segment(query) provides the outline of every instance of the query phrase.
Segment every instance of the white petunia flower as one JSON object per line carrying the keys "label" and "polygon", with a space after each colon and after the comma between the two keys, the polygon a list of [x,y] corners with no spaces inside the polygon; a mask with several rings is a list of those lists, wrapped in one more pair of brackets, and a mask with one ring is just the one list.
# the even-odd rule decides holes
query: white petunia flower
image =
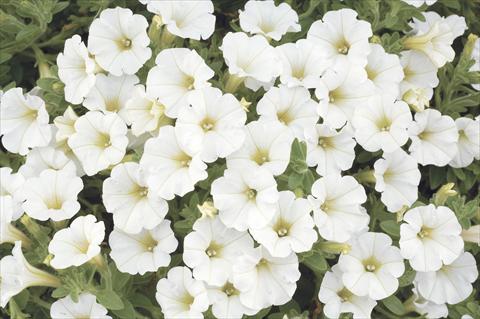
{"label": "white petunia flower", "polygon": [[209,286],[207,288],[209,300],[212,305],[212,311],[213,315],[217,318],[242,319],[244,314],[250,316],[257,313],[260,309],[253,309],[249,308],[242,304],[240,295],[241,296],[242,292],[235,288],[235,287],[231,281],[227,281],[223,286],[219,287]]}
{"label": "white petunia flower", "polygon": [[206,40],[213,34],[215,26],[215,19],[213,2],[209,0],[196,1],[192,0],[185,1],[149,1],[147,4],[147,10],[160,16],[162,23],[166,25],[168,32],[179,37],[197,40]]}
{"label": "white petunia flower", "polygon": [[324,119],[323,123],[328,125],[332,128],[340,128],[347,122],[351,121],[356,108],[360,108],[366,106],[370,98],[375,95],[375,87],[372,81],[368,80],[366,71],[362,68],[355,65],[350,65],[347,63],[339,64],[333,69],[329,69],[320,80],[316,89],[315,94],[319,101],[317,112]]}
{"label": "white petunia flower", "polygon": [[340,256],[338,264],[343,272],[342,280],[348,290],[358,296],[368,296],[372,299],[377,300],[383,299],[393,294],[397,289],[399,285],[398,278],[404,273],[405,267],[399,249],[392,245],[392,240],[388,235],[381,233],[368,232],[360,235],[354,240],[350,252]]}
{"label": "white petunia flower", "polygon": [[438,271],[426,272],[417,272],[415,280],[418,291],[424,298],[437,304],[447,303],[450,304],[456,304],[466,299],[473,291],[472,283],[478,278],[478,272],[475,258],[468,252],[464,252],[449,265],[443,265]]}
{"label": "white petunia flower", "polygon": [[480,121],[476,121],[472,119],[464,117],[456,118],[455,122],[459,135],[457,146],[458,148],[458,152],[448,165],[457,168],[461,168],[469,166],[473,162],[474,158],[480,157]]}
{"label": "white petunia flower", "polygon": [[445,166],[455,157],[458,151],[457,145],[459,136],[454,120],[450,117],[442,114],[438,111],[433,109],[428,109],[415,115],[415,119],[408,128],[408,132],[412,141],[409,147],[409,151],[419,164],[426,165]]}
{"label": "white petunia flower", "polygon": [[94,58],[90,57],[88,50],[79,35],[75,35],[65,41],[64,51],[57,56],[58,76],[65,85],[64,89],[66,101],[75,104],[80,104],[90,91],[95,84],[96,78],[95,74],[98,70]]}
{"label": "white petunia flower", "polygon": [[68,227],[56,232],[49,244],[48,249],[49,253],[55,255],[49,264],[56,269],[64,269],[73,266],[79,266],[100,255],[101,250],[100,246],[105,236],[105,226],[103,221],[97,221],[94,215],[78,216]]}
{"label": "white petunia flower", "polygon": [[280,82],[290,87],[302,86],[306,88],[315,88],[320,77],[326,69],[329,61],[325,57],[319,47],[312,42],[304,39],[301,39],[294,43],[287,43],[276,47],[276,49],[282,65],[282,71],[280,75]]}
{"label": "white petunia flower", "polygon": [[211,188],[211,192],[215,206],[219,211],[219,217],[226,226],[234,228],[240,231],[244,231],[248,228],[260,228],[266,226],[272,219],[275,213],[278,199],[277,183],[270,172],[264,168],[249,165],[235,168],[229,168],[225,171],[223,176],[213,181]]}
{"label": "white petunia flower", "polygon": [[205,281],[208,285],[217,286],[221,286],[227,283],[232,271],[232,267],[236,261],[236,257],[253,249],[254,246],[253,241],[248,232],[241,232],[226,227],[218,217],[212,218],[202,218],[197,220],[193,225],[193,231],[185,236],[183,258],[185,264],[193,269],[193,275],[195,279]]}
{"label": "white petunia flower", "polygon": [[111,248],[110,256],[114,261],[118,269],[122,272],[128,273],[132,275],[138,274],[143,275],[147,272],[155,272],[161,267],[167,267],[170,263],[171,259],[170,254],[174,252],[178,245],[178,241],[170,227],[170,221],[164,219],[160,224],[150,230],[144,229],[136,234],[128,234],[116,228],[110,233],[109,240],[109,244]]}
{"label": "white petunia flower", "polygon": [[402,95],[401,99],[405,102],[416,112],[421,112],[430,106],[430,101],[433,96],[433,88],[422,88],[418,87],[409,89]]}
{"label": "white petunia flower", "polygon": [[357,12],[351,9],[341,9],[334,11],[329,11],[324,15],[322,20],[315,21],[310,27],[307,35],[307,39],[317,44],[321,49],[327,53],[327,57],[334,59],[335,63],[344,63],[349,62],[359,67],[364,67],[367,63],[367,57],[370,52],[369,38],[373,35],[370,23],[357,19]]}
{"label": "white petunia flower", "polygon": [[147,32],[148,22],[144,16],[137,14],[133,14],[131,10],[125,8],[117,7],[103,10],[100,14],[100,17],[95,19],[90,26],[88,40],[88,49],[95,57],[96,62],[104,69],[114,75],[119,76],[123,74],[135,74],[151,56],[152,52],[148,46],[150,42]]}
{"label": "white petunia flower", "polygon": [[330,318],[338,318],[343,313],[352,313],[354,319],[370,318],[372,310],[376,306],[377,302],[367,296],[358,296],[354,294],[346,288],[342,281],[342,273],[338,264],[332,267],[330,271],[326,272],[323,278],[318,295],[319,300],[324,304],[323,313]]}
{"label": "white petunia flower", "polygon": [[22,241],[23,246],[31,247],[31,241],[22,231],[15,227],[12,223],[13,219],[14,203],[12,196],[0,196],[0,244],[5,243],[14,243],[17,241]]}
{"label": "white petunia flower", "polygon": [[409,90],[413,90],[421,88],[431,89],[437,87],[439,82],[437,75],[438,68],[428,59],[428,57],[421,53],[413,50],[402,51],[400,55],[400,62],[403,68],[404,77],[400,84],[400,93],[399,97],[402,98]]}
{"label": "white petunia flower", "polygon": [[417,162],[414,158],[401,149],[391,153],[384,153],[382,158],[377,160],[374,164],[375,190],[382,193],[381,200],[386,206],[388,211],[395,212],[400,211],[404,205],[410,207],[418,198],[418,187],[421,177]]}
{"label": "white petunia flower", "polygon": [[117,113],[128,125],[126,107],[127,101],[131,98],[136,85],[139,81],[138,77],[134,75],[125,75],[119,76],[99,74],[97,77],[95,85],[86,97],[83,104],[88,110],[95,111],[112,112]]}
{"label": "white petunia flower", "polygon": [[191,92],[212,85],[207,81],[214,76],[214,71],[210,68],[196,51],[185,48],[174,48],[162,50],[155,59],[156,65],[148,73],[146,85],[147,96],[151,98],[157,98],[159,102],[165,106],[165,111],[166,115],[173,118],[177,117],[180,110],[188,106],[188,97]]}
{"label": "white petunia flower", "polygon": [[65,297],[57,300],[51,304],[50,315],[52,319],[69,319],[84,318],[107,319],[111,319],[112,317],[107,315],[108,311],[104,306],[96,302],[96,296],[87,292],[79,294],[77,302],[74,302],[70,296]]}
{"label": "white petunia flower", "polygon": [[369,79],[373,82],[379,94],[394,98],[398,97],[399,91],[399,84],[404,77],[403,69],[398,56],[395,54],[388,54],[381,45],[372,43],[370,45],[371,51],[367,58],[368,62],[365,68]]}
{"label": "white petunia flower", "polygon": [[237,151],[227,157],[227,167],[232,168],[241,167],[246,164],[251,165],[251,164],[265,168],[275,176],[280,175],[285,171],[289,163],[291,147],[294,137],[291,131],[284,125],[276,121],[254,121],[246,124],[246,138],[242,147]]}
{"label": "white petunia flower", "polygon": [[57,277],[37,268],[33,267],[25,258],[21,249],[22,245],[22,241],[16,241],[11,255],[8,255],[1,258],[0,263],[0,307],[5,308],[10,299],[26,288],[33,286],[58,287],[62,284]]}
{"label": "white petunia flower", "polygon": [[314,227],[315,225],[310,213],[312,209],[308,201],[303,198],[296,198],[294,193],[290,191],[283,191],[279,193],[279,198],[275,214],[266,227],[249,230],[255,240],[266,248],[273,257],[287,257],[292,252],[298,253],[310,250],[318,237]]}
{"label": "white petunia flower", "polygon": [[240,26],[243,31],[253,34],[260,34],[264,36],[268,39],[273,39],[278,41],[288,32],[298,32],[302,29],[298,22],[298,14],[286,3],[282,3],[277,6],[275,5],[274,1],[269,0],[265,1],[248,1],[245,5],[245,11],[239,10],[239,18]]}
{"label": "white petunia flower", "polygon": [[422,297],[417,288],[414,281],[414,286],[412,290],[413,294],[411,301],[413,308],[416,312],[420,314],[425,315],[426,318],[430,319],[447,318],[448,314],[448,309],[445,303],[441,304],[437,304],[433,302],[429,301]]}
{"label": "white petunia flower", "polygon": [[115,227],[129,234],[137,234],[144,228],[148,230],[152,229],[161,223],[168,211],[168,206],[165,200],[147,187],[147,184],[138,163],[130,162],[126,162],[115,166],[112,170],[110,176],[103,183],[102,199],[108,213],[112,213]]}
{"label": "white petunia flower", "polygon": [[160,306],[165,318],[199,318],[203,319],[203,312],[209,308],[209,301],[207,291],[203,281],[193,279],[191,271],[186,267],[175,267],[168,270],[167,277],[159,280],[156,289],[156,299]]}
{"label": "white petunia flower", "polygon": [[61,170],[71,171],[74,176],[76,173],[76,167],[75,163],[71,160],[61,151],[50,146],[45,147],[41,147],[33,149],[27,154],[25,164],[19,168],[19,173],[23,175],[26,178],[35,177],[39,176],[42,171],[46,169]]}
{"label": "white petunia flower", "polygon": [[0,170],[0,197],[2,198],[7,197],[11,198],[12,220],[17,220],[23,213],[22,204],[25,198],[23,185],[24,187],[25,180],[24,176],[20,173],[12,173],[12,169],[9,167],[1,167]]}
{"label": "white petunia flower", "polygon": [[147,183],[150,190],[166,200],[172,200],[175,195],[182,196],[194,189],[194,185],[199,181],[206,179],[208,175],[206,171],[207,165],[200,159],[199,154],[193,154],[181,147],[176,136],[174,127],[170,126],[164,126],[160,129],[158,137],[152,138],[146,141],[143,154],[140,163],[141,167],[145,170]]}
{"label": "white petunia flower", "polygon": [[105,115],[98,111],[89,111],[75,122],[75,132],[68,140],[68,144],[76,156],[80,161],[86,174],[90,176],[94,175],[100,171],[118,163],[122,160],[125,154],[128,142],[127,133],[127,127],[123,120],[115,113],[110,113]]}
{"label": "white petunia flower", "polygon": [[285,125],[290,128],[294,136],[300,140],[304,140],[304,130],[313,127],[317,122],[319,118],[316,110],[317,104],[312,100],[309,92],[307,89],[300,87],[289,88],[282,85],[279,87],[273,87],[265,93],[258,103],[256,109],[258,114],[260,115],[259,120],[261,122],[277,121]]}
{"label": "white petunia flower", "polygon": [[233,285],[241,292],[240,297],[241,303],[249,308],[256,309],[260,309],[268,307],[272,305],[281,305],[290,301],[297,287],[296,283],[300,277],[299,265],[297,256],[294,252],[284,258],[279,258],[271,256],[265,248],[259,246],[250,253],[239,257],[233,268]]}
{"label": "white petunia flower", "polygon": [[418,8],[425,4],[428,6],[432,5],[438,0],[401,0],[404,2],[410,5],[414,6]]}
{"label": "white petunia flower", "polygon": [[[477,38],[474,43],[470,58],[475,61],[474,62],[474,63],[469,70],[471,72],[479,72],[480,70],[480,39],[478,38]],[[478,91],[480,91],[480,82],[478,83],[471,84],[474,89]]]}
{"label": "white petunia flower", "polygon": [[49,124],[49,115],[45,107],[45,103],[39,96],[33,95],[28,93],[24,95],[21,88],[13,88],[3,93],[0,99],[0,136],[3,135],[2,144],[9,152],[25,155],[29,152],[29,148],[45,146],[50,142],[51,136],[51,132]]}
{"label": "white petunia flower", "polygon": [[142,85],[136,85],[130,98],[125,104],[125,112],[127,117],[128,123],[131,123],[131,131],[136,137],[140,137],[143,134],[148,132],[153,134],[158,132],[159,127],[170,123],[170,119],[164,115],[166,107],[155,98],[151,98],[146,95],[145,87]]}
{"label": "white petunia flower", "polygon": [[242,32],[231,33],[230,31],[223,39],[220,49],[223,53],[223,56],[229,69],[229,73],[240,79],[248,78],[252,78],[260,82],[269,82],[280,74],[282,68],[276,51],[263,36],[257,35],[250,37],[246,34]]}
{"label": "white petunia flower", "polygon": [[408,211],[403,218],[405,222],[400,227],[400,239],[399,243],[402,256],[409,261],[412,268],[418,271],[425,272],[437,271],[442,267],[442,263],[446,265],[451,264],[463,251],[464,244],[461,234],[462,228],[457,219],[454,212],[448,208],[443,206],[436,207],[432,204],[429,205],[417,207]]}
{"label": "white petunia flower", "polygon": [[24,202],[22,206],[26,214],[35,219],[44,221],[50,219],[54,221],[59,221],[69,219],[75,215],[80,209],[80,205],[77,200],[77,196],[83,188],[83,183],[81,178],[75,175],[75,173],[67,169],[60,170],[46,169],[41,172],[38,177],[32,177],[26,180],[23,190],[26,201]]}
{"label": "white petunia flower", "polygon": [[71,106],[68,106],[63,114],[63,115],[55,117],[54,121],[54,125],[57,129],[55,137],[56,142],[62,142],[66,141],[69,137],[75,133],[75,129],[74,125],[78,117],[74,110],[73,110]]}
{"label": "white petunia flower", "polygon": [[331,174],[336,174],[351,168],[355,157],[355,149],[356,142],[353,138],[353,134],[347,126],[338,131],[331,128],[325,124],[318,124],[313,127],[305,129],[304,134],[307,147],[306,161],[309,167],[317,166],[316,170],[319,175],[324,176]]}
{"label": "white petunia flower", "polygon": [[219,158],[224,158],[237,150],[243,145],[245,138],[245,133],[244,126],[247,118],[246,113],[237,99],[231,94],[227,94],[223,95],[219,89],[210,87],[192,92],[189,97],[190,106],[183,109],[179,112],[177,120],[175,124],[175,131],[180,144],[190,153],[199,153],[202,160],[208,163],[214,162]]}
{"label": "white petunia flower", "polygon": [[362,209],[361,204],[365,202],[367,198],[363,187],[351,176],[329,175],[319,179],[312,184],[311,194],[308,199],[313,209],[313,214],[314,220],[319,232],[320,236],[327,240],[338,242],[344,242],[349,240],[353,234],[357,232],[367,225],[369,221],[369,215]]}
{"label": "white petunia flower", "polygon": [[356,108],[352,120],[352,124],[355,129],[355,139],[364,149],[370,152],[375,152],[381,150],[386,153],[393,152],[397,150],[407,142],[409,137],[407,131],[407,129],[412,122],[412,117],[409,106],[404,101],[396,101],[390,96],[376,96],[371,98],[368,104],[364,107],[360,107]]}

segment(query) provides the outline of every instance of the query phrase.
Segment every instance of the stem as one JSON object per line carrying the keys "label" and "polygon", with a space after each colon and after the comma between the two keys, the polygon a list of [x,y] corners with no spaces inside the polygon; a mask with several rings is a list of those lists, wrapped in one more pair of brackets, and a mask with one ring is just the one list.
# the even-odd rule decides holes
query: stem
{"label": "stem", "polygon": [[51,304],[43,300],[36,295],[32,294],[32,301],[36,304],[37,304],[42,307],[48,310],[50,310]]}
{"label": "stem", "polygon": [[53,74],[50,70],[49,62],[44,53],[40,50],[38,46],[34,45],[35,46],[32,46],[33,51],[34,51],[40,76],[40,78],[54,78]]}
{"label": "stem", "polygon": [[230,93],[235,93],[239,86],[244,82],[244,78],[238,77],[236,75],[230,74],[225,85],[225,92]]}

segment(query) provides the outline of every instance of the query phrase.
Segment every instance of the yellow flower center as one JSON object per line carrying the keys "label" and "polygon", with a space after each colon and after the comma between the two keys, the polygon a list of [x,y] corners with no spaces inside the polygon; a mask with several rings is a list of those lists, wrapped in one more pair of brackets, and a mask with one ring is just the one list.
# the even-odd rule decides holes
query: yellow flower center
{"label": "yellow flower center", "polygon": [[212,241],[209,246],[205,251],[208,257],[212,258],[215,257],[219,257],[223,247],[215,242]]}
{"label": "yellow flower center", "polygon": [[260,165],[264,164],[264,163],[269,161],[268,152],[269,151],[258,149],[257,150],[252,156],[251,159]]}
{"label": "yellow flower center", "polygon": [[245,193],[248,199],[249,200],[253,200],[255,199],[257,194],[256,190],[252,189],[247,189]]}
{"label": "yellow flower center", "polygon": [[209,131],[213,129],[215,125],[215,121],[210,118],[207,117],[201,121],[200,124],[200,125],[205,132]]}
{"label": "yellow flower center", "polygon": [[273,229],[277,234],[279,237],[283,237],[288,235],[291,224],[285,220],[281,218],[277,220],[277,221],[273,227]]}
{"label": "yellow flower center", "polygon": [[368,258],[364,260],[363,259],[363,264],[366,271],[369,272],[375,272],[380,269],[381,265],[381,263],[373,256],[372,256]]}

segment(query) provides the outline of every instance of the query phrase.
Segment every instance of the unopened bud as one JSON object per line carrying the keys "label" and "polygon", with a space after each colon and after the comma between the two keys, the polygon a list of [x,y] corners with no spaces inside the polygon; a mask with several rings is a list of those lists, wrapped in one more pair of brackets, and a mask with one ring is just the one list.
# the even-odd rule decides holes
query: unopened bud
{"label": "unopened bud", "polygon": [[435,193],[434,198],[434,202],[436,206],[441,206],[445,204],[446,200],[450,197],[457,195],[457,192],[452,188],[456,185],[453,183],[448,183],[444,185]]}
{"label": "unopened bud", "polygon": [[213,203],[214,202],[206,200],[202,205],[197,205],[198,210],[200,211],[202,215],[201,218],[213,218],[218,213],[218,209],[214,207]]}
{"label": "unopened bud", "polygon": [[328,242],[322,242],[318,244],[318,246],[323,252],[335,254],[347,254],[350,252],[351,248],[350,244],[345,243],[341,243],[330,241],[326,241]]}

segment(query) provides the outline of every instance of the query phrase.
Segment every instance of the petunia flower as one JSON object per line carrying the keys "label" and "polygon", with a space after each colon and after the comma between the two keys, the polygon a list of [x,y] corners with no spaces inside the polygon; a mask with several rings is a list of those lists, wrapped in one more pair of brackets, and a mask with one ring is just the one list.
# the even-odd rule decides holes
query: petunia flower
{"label": "petunia flower", "polygon": [[12,216],[12,220],[16,220],[24,213],[22,206],[23,201],[25,200],[23,187],[25,182],[24,176],[20,173],[12,173],[12,169],[9,167],[0,167],[0,198],[9,197],[11,201]]}
{"label": "petunia flower", "polygon": [[255,240],[266,248],[273,257],[287,257],[291,252],[300,253],[310,250],[318,237],[314,227],[315,225],[310,213],[312,209],[308,201],[303,198],[295,198],[295,194],[290,191],[279,192],[279,199],[277,205],[277,209],[272,219],[265,227],[257,229],[250,229],[250,232]]}
{"label": "petunia flower", "polygon": [[377,300],[383,299],[393,294],[397,289],[399,285],[398,278],[404,273],[405,267],[399,249],[392,245],[392,241],[390,237],[383,233],[366,232],[356,238],[352,244],[349,254],[342,254],[339,259],[338,264],[343,273],[342,278],[343,283],[347,289],[357,296],[367,296],[372,299]]}
{"label": "petunia flower", "polygon": [[29,152],[29,148],[45,146],[50,142],[51,136],[51,132],[49,124],[49,115],[45,107],[45,103],[39,96],[33,95],[28,93],[24,95],[21,88],[12,88],[3,93],[0,99],[0,136],[3,135],[2,144],[9,152],[25,155]]}
{"label": "petunia flower", "polygon": [[253,241],[248,232],[240,232],[225,226],[218,216],[213,218],[202,218],[197,220],[193,225],[193,231],[186,235],[184,241],[183,259],[186,265],[193,269],[193,277],[198,280],[202,280],[209,285],[216,286],[224,286],[231,275],[232,267],[235,263],[237,257],[243,253],[246,253],[254,247]]}
{"label": "petunia flower", "polygon": [[31,240],[20,230],[13,224],[14,200],[13,202],[12,196],[0,196],[0,244],[5,243],[13,243],[13,244],[17,241],[21,241],[23,245],[27,247],[31,245]]}
{"label": "petunia flower", "polygon": [[480,155],[480,122],[469,118],[464,117],[460,117],[455,120],[455,124],[457,128],[459,136],[458,143],[457,142],[458,151],[454,158],[450,161],[449,165],[456,168],[461,168],[469,166],[473,161],[476,157],[477,159]]}
{"label": "petunia flower", "polygon": [[54,148],[50,146],[45,147],[40,147],[32,149],[27,155],[25,163],[19,169],[19,173],[26,178],[34,177],[39,176],[42,171],[46,169],[61,170],[66,170],[71,171],[74,176],[76,173],[76,167],[75,163],[71,160],[60,150]]}
{"label": "petunia flower", "polygon": [[246,138],[242,147],[237,151],[227,157],[227,167],[239,167],[246,164],[250,165],[254,165],[265,168],[276,176],[282,174],[287,168],[290,158],[291,146],[294,138],[292,132],[284,125],[276,121],[252,121],[246,125]]}
{"label": "petunia flower", "polygon": [[317,166],[316,170],[319,175],[324,176],[331,174],[337,174],[352,167],[355,156],[355,150],[356,142],[353,138],[353,131],[347,127],[344,127],[338,131],[325,124],[318,124],[313,127],[307,128],[303,131],[307,145],[306,161],[309,167]]}
{"label": "petunia flower", "polygon": [[256,1],[252,0],[247,2],[243,11],[239,9],[239,18],[240,26],[243,31],[253,34],[260,34],[264,36],[268,39],[273,39],[278,42],[287,32],[298,32],[302,29],[299,23],[298,25],[298,14],[292,9],[288,3],[280,3],[277,7],[274,2],[270,0],[264,1]]}
{"label": "petunia flower", "polygon": [[217,318],[243,318],[243,315],[247,315],[250,316],[255,314],[261,309],[252,309],[245,306],[241,301],[241,297],[242,293],[236,288],[232,282],[233,281],[227,281],[224,285],[219,287],[211,286],[207,286],[207,289],[209,300],[212,305],[212,311],[213,315]]}
{"label": "petunia flower", "polygon": [[180,144],[191,153],[199,153],[201,159],[205,162],[210,163],[215,161],[219,158],[224,158],[236,151],[243,145],[245,138],[245,132],[244,128],[247,117],[245,112],[240,103],[232,94],[227,94],[223,95],[219,89],[209,87],[192,92],[189,97],[190,106],[181,110],[175,123],[175,131]]}
{"label": "petunia flower", "polygon": [[56,269],[64,269],[73,266],[79,266],[99,256],[101,250],[100,245],[105,237],[105,226],[103,221],[97,221],[95,215],[88,215],[84,216],[80,216],[73,220],[69,227],[60,230],[55,233],[48,246],[48,252],[55,256],[50,260],[50,265]]}
{"label": "petunia flower", "polygon": [[186,267],[173,267],[167,272],[167,277],[159,280],[156,289],[157,291],[155,296],[157,301],[160,305],[162,312],[166,318],[197,318],[204,319],[203,313],[209,308],[209,301],[207,291],[203,281],[193,279],[191,271]]}
{"label": "petunia flower", "polygon": [[147,10],[160,16],[162,21],[169,33],[182,38],[187,38],[197,40],[207,40],[214,32],[216,18],[214,14],[214,6],[212,1],[208,0],[197,1],[193,0],[181,1],[182,2],[169,0],[165,1],[149,1],[147,4]]}
{"label": "petunia flower", "polygon": [[64,51],[57,56],[58,76],[65,85],[64,91],[65,93],[65,100],[73,104],[80,104],[90,91],[95,84],[96,78],[95,74],[98,72],[98,67],[93,57],[91,57],[84,43],[79,35],[75,35],[65,41]]}
{"label": "petunia flower", "polygon": [[322,20],[315,21],[311,26],[307,34],[307,39],[320,46],[321,50],[327,52],[327,57],[334,59],[335,63],[344,63],[349,62],[356,66],[363,67],[367,64],[367,57],[370,52],[369,38],[373,35],[370,23],[357,19],[357,12],[351,9],[341,9],[334,11],[329,11],[324,15]]}
{"label": "petunia flower", "polygon": [[418,8],[425,4],[428,6],[430,6],[434,4],[437,0],[401,0],[404,2],[408,4]]}
{"label": "petunia flower", "polygon": [[388,153],[396,151],[407,142],[409,137],[407,129],[412,122],[412,117],[408,105],[402,101],[394,101],[394,98],[390,96],[376,96],[371,98],[368,104],[364,107],[356,108],[352,120],[352,124],[355,130],[355,139],[364,149],[370,152],[382,151]]}
{"label": "petunia flower", "polygon": [[454,260],[458,258],[463,251],[464,244],[461,234],[462,228],[457,219],[454,212],[448,208],[443,206],[436,207],[432,204],[429,205],[417,207],[408,211],[403,218],[405,222],[400,227],[400,239],[399,243],[402,256],[408,259],[412,268],[418,271],[425,272],[437,271],[444,265],[451,264]]}
{"label": "petunia flower", "polygon": [[72,170],[64,169],[60,170],[46,169],[41,172],[38,177],[32,177],[26,180],[23,190],[26,199],[22,206],[26,214],[35,219],[44,221],[50,219],[54,221],[59,221],[69,219],[75,215],[80,209],[80,205],[77,200],[77,196],[83,188],[83,182],[81,178],[77,176]]}
{"label": "petunia flower", "polygon": [[127,127],[123,120],[115,113],[110,113],[105,115],[98,111],[89,111],[74,122],[75,133],[70,136],[68,140],[68,145],[82,164],[85,173],[89,176],[95,175],[96,173],[120,162],[124,157],[128,140],[126,136],[127,131]]}
{"label": "petunia flower", "polygon": [[132,275],[138,274],[143,275],[147,272],[155,272],[161,267],[167,267],[170,263],[171,259],[170,254],[177,250],[178,242],[170,226],[170,220],[164,220],[158,225],[150,230],[142,229],[138,234],[128,234],[117,228],[114,228],[109,237],[109,244],[111,248],[110,256],[114,261],[117,267],[121,272],[128,273]]}
{"label": "petunia flower", "polygon": [[411,123],[408,130],[412,142],[409,148],[410,154],[422,165],[426,165],[445,166],[455,157],[458,151],[457,147],[459,136],[454,120],[450,117],[446,115],[442,115],[439,111],[432,109],[428,109],[415,115],[414,122]]}
{"label": "petunia flower", "polygon": [[364,188],[351,176],[328,175],[314,182],[308,199],[313,209],[313,217],[319,233],[321,237],[327,240],[338,242],[346,242],[357,232],[367,225],[369,221],[369,215],[363,210],[361,206],[367,199]]}
{"label": "petunia flower", "polygon": [[1,258],[0,263],[0,291],[2,292],[0,295],[0,307],[5,308],[10,299],[21,292],[25,289],[33,286],[56,287],[60,287],[61,283],[57,277],[43,270],[33,267],[25,258],[21,249],[22,245],[22,241],[16,241],[12,251],[11,255],[7,255]]}
{"label": "petunia flower", "polygon": [[55,136],[56,142],[62,142],[67,141],[69,137],[75,133],[75,129],[74,125],[78,117],[78,116],[72,108],[71,106],[68,106],[62,115],[55,117],[54,122],[54,126],[57,128]]}
{"label": "petunia flower", "polygon": [[185,48],[174,48],[162,50],[158,55],[155,60],[156,65],[148,73],[146,84],[146,88],[147,96],[158,99],[159,103],[163,104],[166,108],[165,113],[168,117],[176,118],[181,109],[189,106],[188,97],[191,92],[212,85],[207,81],[214,76],[214,71],[210,68],[196,51]]}
{"label": "petunia flower", "polygon": [[386,206],[388,211],[393,212],[398,212],[404,205],[409,207],[418,199],[418,187],[421,177],[417,162],[414,158],[401,149],[391,153],[384,153],[382,158],[378,159],[374,164],[375,189],[381,193],[381,200]]}
{"label": "petunia flower", "polygon": [[107,319],[111,319],[112,317],[107,315],[108,311],[103,305],[96,302],[96,296],[87,292],[85,292],[78,295],[78,299],[75,303],[69,295],[63,298],[57,300],[51,304],[50,315],[52,319],[69,319],[84,318]]}
{"label": "petunia flower", "polygon": [[272,219],[275,213],[276,207],[276,203],[279,197],[277,189],[277,184],[271,173],[264,168],[251,165],[247,165],[235,168],[229,168],[225,170],[223,176],[213,181],[211,188],[211,194],[216,208],[218,209],[219,217],[224,224],[228,227],[234,228],[239,231],[244,231],[248,228],[260,228],[266,226]]}
{"label": "petunia flower", "polygon": [[105,70],[116,76],[120,76],[123,74],[135,74],[151,56],[152,52],[148,46],[150,42],[147,32],[148,22],[144,16],[137,14],[133,14],[131,10],[125,8],[118,7],[114,8],[108,8],[102,11],[99,17],[94,20],[90,26],[88,40],[88,51],[95,56],[95,61]]}
{"label": "petunia flower", "polygon": [[338,264],[331,267],[331,271],[326,272],[323,278],[318,295],[319,300],[324,304],[323,311],[326,316],[330,318],[338,318],[343,313],[352,313],[354,319],[370,318],[372,310],[376,306],[377,302],[367,296],[358,296],[354,294],[346,288],[342,281],[342,276],[343,274]]}
{"label": "petunia flower", "polygon": [[[414,286],[412,290],[413,294],[411,298],[412,305],[415,311],[420,314],[425,315],[426,318],[430,319],[447,318],[448,316],[448,309],[445,303],[441,304],[437,304],[425,299],[419,292],[414,281]],[[408,308],[408,300],[406,305]]]}

